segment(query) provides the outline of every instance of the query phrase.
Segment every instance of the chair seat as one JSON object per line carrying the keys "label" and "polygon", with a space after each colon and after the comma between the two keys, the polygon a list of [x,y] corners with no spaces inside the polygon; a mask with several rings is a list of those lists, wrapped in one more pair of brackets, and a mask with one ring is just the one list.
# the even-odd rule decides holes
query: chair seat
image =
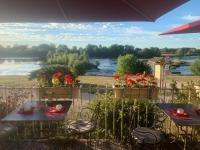
{"label": "chair seat", "polygon": [[77,120],[72,122],[71,122],[69,126],[68,126],[70,130],[74,131],[72,132],[81,133],[86,133],[91,131],[94,130],[95,127],[93,123],[88,121],[81,120]]}
{"label": "chair seat", "polygon": [[0,138],[3,138],[8,136],[16,132],[17,131],[17,127],[11,124],[7,123],[1,123],[0,126]]}
{"label": "chair seat", "polygon": [[136,139],[138,143],[149,144],[157,144],[164,140],[164,135],[161,131],[145,127],[139,127],[135,129],[134,129],[132,133],[134,138]]}

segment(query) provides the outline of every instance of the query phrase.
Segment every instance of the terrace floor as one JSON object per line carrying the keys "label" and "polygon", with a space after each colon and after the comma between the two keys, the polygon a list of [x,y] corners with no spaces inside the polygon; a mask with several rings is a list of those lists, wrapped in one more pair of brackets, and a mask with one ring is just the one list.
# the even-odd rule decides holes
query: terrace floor
{"label": "terrace floor", "polygon": [[[67,141],[48,141],[24,141],[16,142],[18,141],[13,142],[9,141],[5,142],[0,142],[0,150],[106,150],[127,150],[131,149],[147,150],[152,150],[156,149],[152,146],[149,146],[149,145],[145,148],[144,146],[139,148],[140,147],[131,148],[133,147],[127,147],[117,144],[119,143],[108,142],[104,142],[100,141],[99,140],[98,145],[96,141],[92,140],[91,141],[89,145],[89,141],[84,139],[78,139],[80,140],[73,139],[75,140]],[[162,149],[167,150],[182,150],[183,148],[183,143],[181,142],[174,142],[172,143],[167,143],[163,144]],[[195,145],[191,144],[190,148],[186,148],[189,150],[200,150],[200,143],[195,143]]]}

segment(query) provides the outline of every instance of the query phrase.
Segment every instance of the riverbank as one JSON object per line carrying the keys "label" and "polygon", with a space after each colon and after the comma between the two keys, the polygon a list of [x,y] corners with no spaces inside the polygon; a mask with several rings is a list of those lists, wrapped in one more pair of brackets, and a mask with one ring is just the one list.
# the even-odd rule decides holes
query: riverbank
{"label": "riverbank", "polygon": [[[13,75],[15,76],[0,76],[0,86],[4,86],[21,87],[37,87],[38,85],[36,80],[29,80],[28,76],[19,76]],[[104,85],[108,84],[110,86],[114,84],[114,82],[113,77],[101,76],[80,76],[79,79],[82,84],[91,84]],[[173,80],[177,81],[179,85],[182,83],[186,83],[190,81],[198,82],[196,81],[200,80],[200,76],[181,76],[175,75],[173,76],[168,76],[166,80],[166,82],[169,86],[169,82],[170,84],[172,80]]]}

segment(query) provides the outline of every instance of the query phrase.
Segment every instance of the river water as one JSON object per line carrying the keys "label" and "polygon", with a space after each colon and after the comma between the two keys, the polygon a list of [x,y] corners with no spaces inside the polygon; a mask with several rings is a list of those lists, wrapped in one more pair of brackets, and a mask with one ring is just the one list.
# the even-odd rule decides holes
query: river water
{"label": "river water", "polygon": [[12,59],[7,59],[9,60],[4,60],[2,61],[1,59],[0,68],[0,75],[28,75],[33,71],[41,68],[40,62],[38,61],[29,60],[23,61]]}
{"label": "river water", "polygon": [[[1,60],[0,65],[0,75],[29,75],[31,71],[37,70],[37,69],[41,68],[41,64],[39,61],[27,60],[26,61],[18,59],[4,59],[6,60]],[[87,75],[99,75],[112,76],[116,69],[116,65],[117,65],[116,59],[90,59],[90,63],[91,62],[99,61],[100,65],[99,64],[98,69],[89,70],[86,74]],[[183,75],[191,75],[191,70],[190,72],[189,66],[181,66],[171,70],[173,72],[179,72]],[[198,56],[184,56],[186,57],[174,58],[177,59],[191,63],[198,59]]]}

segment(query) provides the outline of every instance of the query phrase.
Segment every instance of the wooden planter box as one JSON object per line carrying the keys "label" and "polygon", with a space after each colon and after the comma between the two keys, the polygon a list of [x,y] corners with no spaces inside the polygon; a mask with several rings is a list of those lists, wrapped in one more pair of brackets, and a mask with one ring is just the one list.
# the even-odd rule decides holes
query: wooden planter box
{"label": "wooden planter box", "polygon": [[43,98],[51,99],[55,98],[58,99],[64,98],[77,99],[79,96],[80,92],[80,88],[78,87],[41,87],[43,88],[39,88],[39,99],[45,99]]}
{"label": "wooden planter box", "polygon": [[140,88],[126,88],[114,87],[113,89],[115,97],[116,98],[130,98],[145,99],[156,100],[158,98],[159,88],[156,87],[152,88],[154,87]]}

